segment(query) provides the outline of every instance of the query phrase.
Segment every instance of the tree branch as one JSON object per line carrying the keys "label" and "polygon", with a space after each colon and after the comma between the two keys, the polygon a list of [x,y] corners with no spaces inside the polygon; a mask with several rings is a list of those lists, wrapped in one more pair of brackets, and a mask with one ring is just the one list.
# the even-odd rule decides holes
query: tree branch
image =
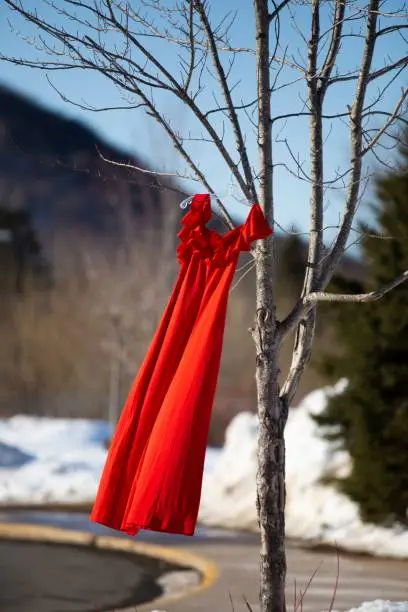
{"label": "tree branch", "polygon": [[[320,275],[323,247],[323,187],[324,179],[323,156],[322,111],[325,92],[332,67],[339,48],[339,36],[341,32],[335,25],[332,35],[332,41],[318,81],[318,74],[317,61],[319,51],[320,29],[320,0],[312,0],[312,14],[311,37],[308,44],[308,58],[307,81],[309,93],[310,125],[310,160],[311,164],[310,179],[311,184],[310,207],[310,225],[308,255],[302,294],[304,296],[317,288],[317,282]],[[311,355],[316,323],[316,309],[310,309],[305,319],[300,322],[296,333],[291,363],[288,375],[282,388],[281,395],[285,405],[290,405],[304,370],[310,359]],[[339,14],[337,2],[335,15]]]}
{"label": "tree branch", "polygon": [[362,168],[362,160],[361,156],[362,146],[362,118],[365,99],[375,46],[377,18],[377,13],[379,6],[379,0],[370,0],[367,21],[366,37],[361,68],[357,83],[355,99],[350,111],[350,130],[352,171],[351,171],[343,221],[334,245],[323,267],[319,285],[323,288],[327,285],[335,268],[342,257],[351,229],[358,201]]}
{"label": "tree branch", "polygon": [[189,7],[189,34],[190,56],[190,61],[186,81],[184,86],[187,94],[190,86],[194,71],[195,65],[195,48],[194,25],[194,5],[192,0],[190,0]]}
{"label": "tree branch", "polygon": [[291,0],[282,0],[282,1],[279,5],[275,6],[274,10],[268,16],[268,20],[270,24],[279,14],[283,9]]}
{"label": "tree branch", "polygon": [[340,49],[346,4],[345,0],[336,0],[335,12],[334,13],[332,33],[330,44],[325,61],[319,75],[319,87],[322,93],[327,89],[330,78],[332,72]]}
{"label": "tree branch", "polygon": [[408,89],[404,89],[402,94],[393,112],[389,116],[386,122],[382,127],[377,133],[375,137],[370,140],[365,148],[361,152],[361,156],[363,156],[371,150],[376,145],[383,135],[387,133],[387,129],[393,124],[395,120],[398,116],[401,108],[404,102],[408,96]]}
{"label": "tree branch", "polygon": [[[408,65],[408,56],[405,56],[396,61],[381,68],[371,73],[367,77],[367,83],[370,83],[376,79],[394,70]],[[347,75],[333,77],[329,82],[329,86],[337,83],[360,79],[359,78],[360,73],[355,73]],[[370,15],[374,15],[372,11]]]}
{"label": "tree branch", "polygon": [[[310,200],[310,231],[308,255],[308,263],[305,276],[304,292],[307,293],[314,289],[319,275],[322,255],[323,238],[322,234],[323,220],[323,183],[324,179],[323,162],[322,111],[324,89],[319,88],[316,77],[317,73],[317,60],[319,48],[320,22],[320,0],[313,0],[312,7],[312,28],[308,51],[308,63],[307,80],[309,92],[310,126],[311,193]],[[324,72],[328,74],[329,67],[325,66]]]}
{"label": "tree branch", "polygon": [[231,90],[228,84],[226,75],[220,59],[215,40],[214,33],[210,25],[202,0],[194,0],[194,6],[199,15],[205,31],[214,65],[227,108],[228,116],[232,126],[236,142],[237,149],[242,165],[248,189],[250,192],[252,201],[257,202],[258,198],[248,156],[246,147],[237,112],[232,99]]}
{"label": "tree branch", "polygon": [[303,299],[303,303],[308,305],[317,303],[318,302],[329,302],[352,303],[367,303],[379,300],[392,290],[408,280],[408,270],[397,277],[391,282],[383,287],[372,292],[359,294],[338,294],[322,292],[313,292],[309,294]]}
{"label": "tree branch", "polygon": [[99,156],[104,162],[114,166],[123,168],[129,170],[158,177],[177,178],[185,180],[190,180],[194,181],[201,182],[200,178],[189,175],[185,175],[175,172],[171,172],[152,170],[135,165],[130,162],[122,162],[111,159],[105,157],[98,147],[96,147]]}
{"label": "tree branch", "polygon": [[[388,293],[408,280],[408,271],[405,271],[384,287],[368,293],[358,294],[337,294],[322,292],[312,292],[300,299],[294,308],[279,326],[279,333],[281,341],[299,325],[303,325],[302,321],[304,321],[310,311],[315,311],[318,302],[359,303],[367,303],[376,301],[384,297]],[[306,348],[301,354],[294,368],[292,367],[286,380],[281,392],[282,401],[290,405],[294,396],[302,373],[307,364],[311,348],[306,342]]]}

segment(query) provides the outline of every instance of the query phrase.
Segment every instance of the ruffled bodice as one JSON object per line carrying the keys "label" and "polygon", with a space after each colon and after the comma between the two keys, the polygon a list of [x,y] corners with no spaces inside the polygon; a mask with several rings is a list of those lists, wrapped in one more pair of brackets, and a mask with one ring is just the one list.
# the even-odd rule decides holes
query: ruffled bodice
{"label": "ruffled bodice", "polygon": [[184,217],[182,221],[182,228],[178,235],[180,242],[177,252],[180,263],[188,262],[193,253],[199,253],[205,259],[212,259],[215,265],[221,267],[236,259],[240,252],[249,251],[254,240],[265,238],[272,233],[271,229],[265,218],[259,205],[255,204],[251,207],[248,217],[244,224],[224,234],[220,234],[216,231],[205,227],[211,218],[210,196],[206,194],[198,194],[193,198],[189,212]]}

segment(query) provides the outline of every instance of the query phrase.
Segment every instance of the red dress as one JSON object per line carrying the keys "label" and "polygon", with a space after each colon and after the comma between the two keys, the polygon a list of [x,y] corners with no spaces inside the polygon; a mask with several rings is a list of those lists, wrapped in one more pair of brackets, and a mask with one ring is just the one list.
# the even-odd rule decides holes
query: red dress
{"label": "red dress", "polygon": [[196,195],[187,214],[183,217],[178,250],[180,269],[174,289],[145,359],[135,380],[118,423],[108,454],[91,516],[92,520],[133,535],[143,529],[189,535],[194,533],[200,501],[203,471],[210,419],[220,364],[229,290],[240,252],[249,250],[253,240],[267,237],[272,232],[258,204],[253,205],[245,224],[222,235],[205,227],[211,216],[209,195]]}

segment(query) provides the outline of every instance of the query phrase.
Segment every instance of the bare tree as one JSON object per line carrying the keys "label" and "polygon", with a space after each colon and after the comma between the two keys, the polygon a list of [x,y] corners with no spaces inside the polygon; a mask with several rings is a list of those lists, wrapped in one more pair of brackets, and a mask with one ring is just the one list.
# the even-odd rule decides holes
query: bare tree
{"label": "bare tree", "polygon": [[[300,196],[299,182],[310,192],[309,209],[308,257],[302,293],[281,321],[277,319],[274,236],[259,243],[253,253],[257,282],[257,307],[253,335],[256,347],[256,372],[259,420],[259,445],[257,487],[261,546],[261,611],[280,612],[285,608],[285,459],[284,430],[290,404],[311,353],[319,300],[364,301],[380,296],[386,289],[373,296],[330,296],[324,292],[355,232],[353,222],[373,170],[378,164],[393,165],[392,149],[399,141],[398,127],[404,120],[408,91],[405,86],[408,61],[406,53],[407,3],[394,0],[253,0],[252,23],[240,23],[240,10],[218,17],[219,3],[202,0],[140,0],[136,3],[116,0],[43,0],[30,9],[24,0],[5,0],[4,4],[13,12],[12,27],[17,30],[22,19],[23,36],[34,36],[35,46],[23,57],[11,57],[3,49],[2,60],[48,71],[50,83],[67,99],[56,80],[58,71],[78,69],[103,76],[120,91],[122,102],[116,107],[132,109],[137,116],[141,109],[160,126],[182,158],[185,170],[174,174],[195,181],[210,192],[214,191],[208,174],[200,168],[199,158],[208,149],[224,164],[239,197],[246,202],[258,201],[273,228],[279,226],[280,201],[275,200],[282,179]],[[294,332],[296,337],[291,366],[284,384],[279,387],[278,357],[284,338]],[[180,125],[167,115],[168,102],[172,99],[188,112],[189,120]],[[340,206],[337,227],[326,227],[325,214],[327,206]],[[108,110],[77,99],[70,102],[95,111]],[[405,280],[406,276],[392,281],[389,288]],[[225,221],[231,222],[222,201]],[[253,44],[246,45],[249,34]],[[172,174],[165,169],[159,174]]]}

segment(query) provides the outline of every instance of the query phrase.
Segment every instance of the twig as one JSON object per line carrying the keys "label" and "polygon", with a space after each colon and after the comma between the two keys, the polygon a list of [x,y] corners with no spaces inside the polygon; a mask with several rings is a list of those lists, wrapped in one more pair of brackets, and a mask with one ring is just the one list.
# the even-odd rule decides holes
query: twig
{"label": "twig", "polygon": [[306,585],[304,591],[300,590],[300,595],[298,599],[295,603],[294,610],[294,612],[297,612],[298,607],[300,606],[302,610],[304,597],[305,597],[314,579],[322,564],[322,562],[319,563],[319,564],[312,573]]}
{"label": "twig", "polygon": [[129,162],[122,162],[107,158],[103,154],[100,150],[96,144],[95,146],[98,154],[103,161],[112,165],[134,171],[155,176],[162,177],[170,177],[200,182],[200,179],[191,175],[183,175],[179,173],[175,172],[166,172],[154,170],[147,169],[136,165]]}
{"label": "twig", "polygon": [[335,584],[328,612],[332,612],[334,605],[337,593],[339,583],[340,571],[340,557],[338,547],[336,547],[337,563],[337,568]]}

